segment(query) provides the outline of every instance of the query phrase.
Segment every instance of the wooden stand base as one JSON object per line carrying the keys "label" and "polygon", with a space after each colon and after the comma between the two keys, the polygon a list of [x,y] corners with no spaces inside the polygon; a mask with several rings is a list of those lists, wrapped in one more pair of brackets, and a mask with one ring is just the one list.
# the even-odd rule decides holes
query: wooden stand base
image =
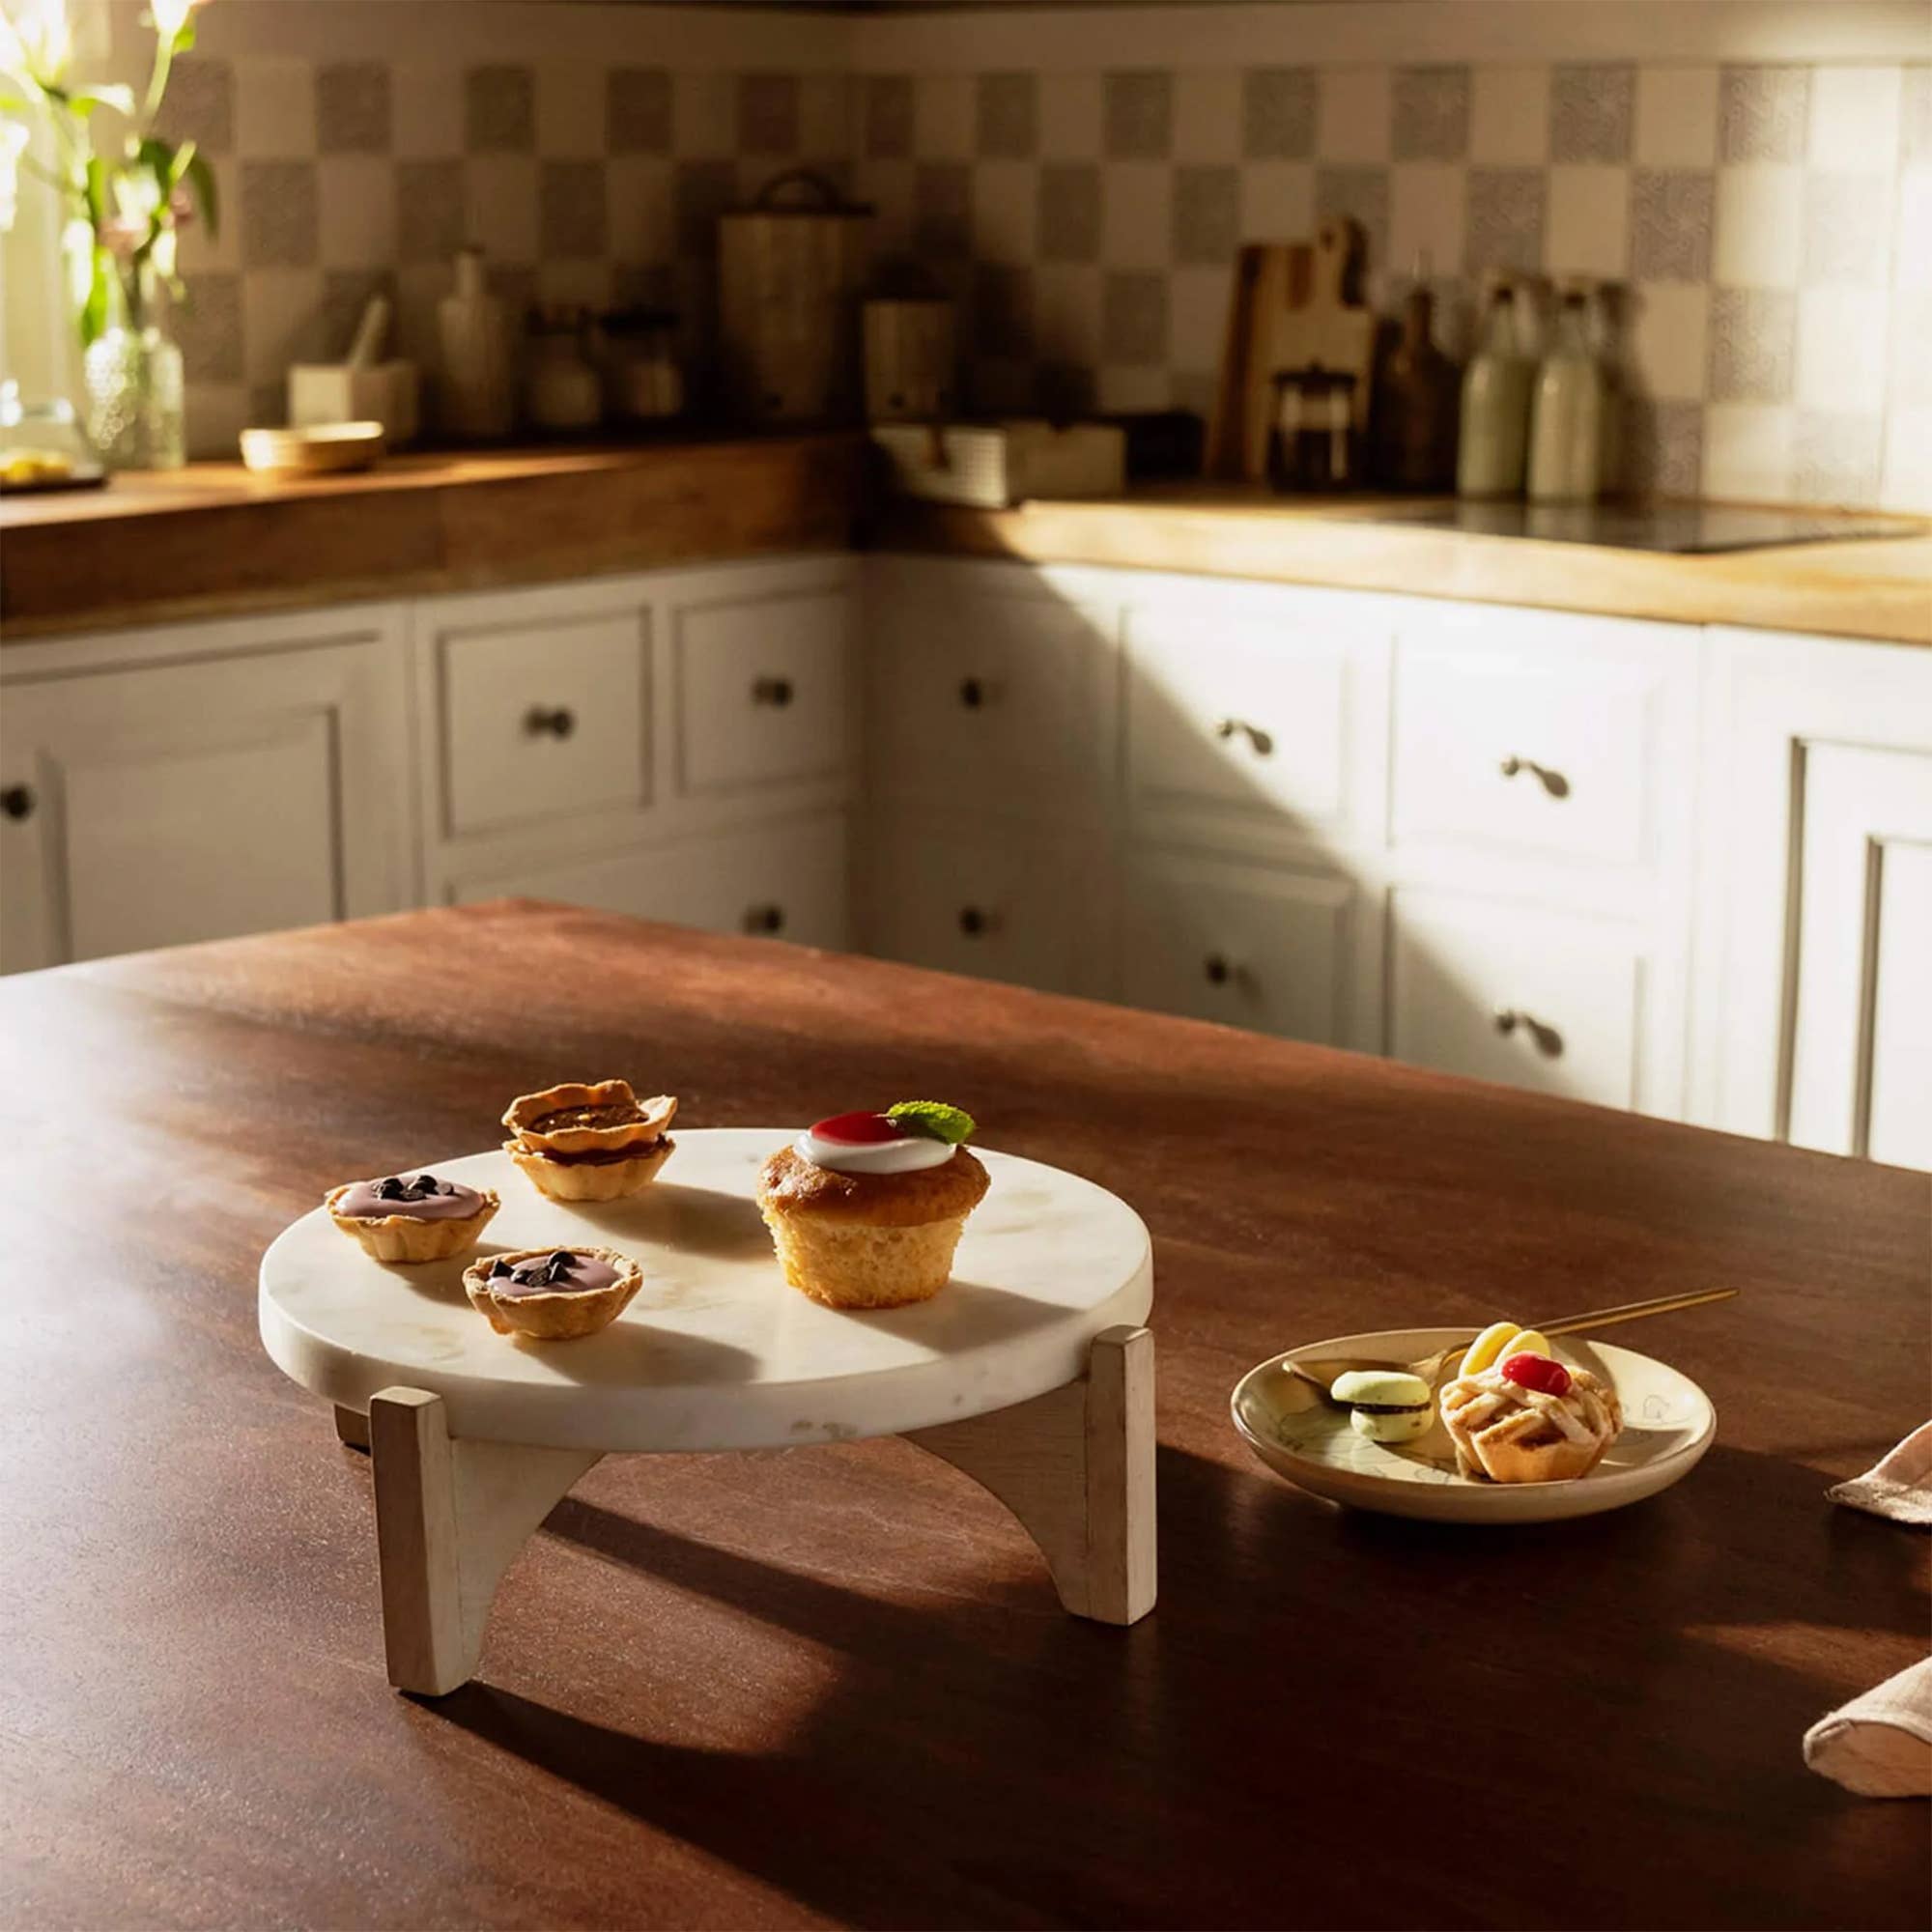
{"label": "wooden stand base", "polygon": [[[367,1420],[338,1406],[335,1424],[342,1441],[372,1448],[385,1649],[389,1680],[400,1690],[445,1695],[474,1675],[491,1601],[503,1572],[538,1524],[601,1454],[450,1436],[442,1399],[415,1388],[390,1387],[373,1396]],[[1042,1551],[1063,1605],[1073,1614],[1118,1625],[1131,1624],[1152,1609],[1155,1594],[1153,1338],[1147,1328],[1116,1327],[1094,1337],[1083,1378],[1012,1407],[909,1434],[907,1438],[969,1474],[1010,1509]]]}

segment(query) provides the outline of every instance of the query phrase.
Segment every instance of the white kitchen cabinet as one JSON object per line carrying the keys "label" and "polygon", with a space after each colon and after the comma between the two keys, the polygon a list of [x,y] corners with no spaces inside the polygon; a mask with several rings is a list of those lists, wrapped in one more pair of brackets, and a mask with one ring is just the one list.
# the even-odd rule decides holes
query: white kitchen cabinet
{"label": "white kitchen cabinet", "polygon": [[453,881],[447,896],[457,904],[509,895],[547,898],[670,923],[833,948],[848,945],[848,844],[845,819],[836,814],[702,835],[656,845],[553,862],[512,872],[476,875]]}
{"label": "white kitchen cabinet", "polygon": [[394,607],[354,607],[303,615],[110,634],[10,647],[0,676],[0,970],[14,971],[114,953],[396,910],[416,897],[409,772],[408,694]]}
{"label": "white kitchen cabinet", "polygon": [[1101,947],[1111,868],[1101,852],[1053,827],[976,814],[969,820],[895,810],[879,818],[865,863],[867,949],[896,959],[956,973],[1065,992],[1096,992],[1094,960]]}
{"label": "white kitchen cabinet", "polygon": [[868,592],[869,700],[867,719],[874,784],[884,791],[929,797],[935,787],[959,792],[991,809],[1012,810],[1037,800],[1061,822],[1102,820],[1113,812],[1116,765],[1118,614],[1111,602],[1088,600],[1053,575],[1010,566],[883,559]]}
{"label": "white kitchen cabinet", "polygon": [[1151,586],[1125,585],[1127,805],[1136,837],[1199,841],[1238,849],[1325,849],[1380,841],[1386,786],[1386,697],[1389,618],[1381,600],[1289,588],[1160,580]]}
{"label": "white kitchen cabinet", "polygon": [[1725,631],[1712,638],[1704,763],[1710,779],[1703,845],[1696,1118],[1722,1127],[1909,1165],[1932,1167],[1932,653],[1903,647]]}
{"label": "white kitchen cabinet", "polygon": [[1128,867],[1121,990],[1128,1004],[1328,1045],[1378,1045],[1379,1016],[1375,1009],[1375,924],[1360,889],[1346,874],[1175,852],[1140,852]]}

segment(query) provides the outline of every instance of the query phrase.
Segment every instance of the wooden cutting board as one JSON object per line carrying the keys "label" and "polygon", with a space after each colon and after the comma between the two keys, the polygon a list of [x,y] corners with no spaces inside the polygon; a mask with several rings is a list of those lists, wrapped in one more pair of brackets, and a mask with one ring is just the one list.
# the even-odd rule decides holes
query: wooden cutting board
{"label": "wooden cutting board", "polygon": [[1273,408],[1273,334],[1276,319],[1309,293],[1314,250],[1307,242],[1244,244],[1237,253],[1217,386],[1204,456],[1204,471],[1208,476],[1231,480],[1258,481],[1264,475],[1268,429]]}
{"label": "wooden cutting board", "polygon": [[1276,315],[1272,332],[1272,369],[1303,369],[1316,366],[1354,377],[1352,399],[1355,426],[1367,430],[1376,336],[1376,316],[1352,295],[1351,285],[1365,252],[1366,237],[1359,224],[1344,216],[1322,223],[1315,241],[1307,298]]}

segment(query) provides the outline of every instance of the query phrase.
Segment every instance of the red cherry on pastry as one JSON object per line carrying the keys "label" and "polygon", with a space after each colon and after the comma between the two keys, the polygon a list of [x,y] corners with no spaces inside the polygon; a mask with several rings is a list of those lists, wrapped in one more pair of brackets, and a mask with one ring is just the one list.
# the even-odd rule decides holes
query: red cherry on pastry
{"label": "red cherry on pastry", "polygon": [[1524,1387],[1557,1398],[1565,1397],[1572,1387],[1572,1376],[1563,1365],[1546,1356],[1526,1351],[1512,1355],[1503,1362],[1501,1371],[1504,1378]]}
{"label": "red cherry on pastry", "polygon": [[904,1127],[884,1114],[875,1112],[849,1112],[815,1122],[810,1130],[813,1135],[824,1140],[859,1145],[895,1141],[906,1137]]}

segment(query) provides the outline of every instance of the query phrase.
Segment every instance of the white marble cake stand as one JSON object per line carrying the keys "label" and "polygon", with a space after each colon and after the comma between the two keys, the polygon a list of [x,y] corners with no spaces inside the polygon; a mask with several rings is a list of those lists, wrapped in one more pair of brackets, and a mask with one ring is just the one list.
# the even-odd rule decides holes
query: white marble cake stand
{"label": "white marble cake stand", "polygon": [[333,1403],[342,1439],[373,1450],[384,1634],[390,1681],[402,1690],[442,1695],[474,1674],[491,1600],[503,1570],[556,1501],[604,1453],[747,1450],[899,1434],[958,1466],[1008,1504],[1039,1547],[1067,1610],[1126,1625],[1151,1609],[1155,1590],[1151,1248],[1145,1225],[1122,1202],[1091,1182],[1041,1164],[979,1149],[993,1186],[967,1224],[951,1284],[933,1302],[866,1315],[824,1309],[783,1284],[753,1195],[758,1164],[794,1130],[683,1130],[659,1179],[633,1201],[574,1206],[549,1201],[497,1151],[429,1163],[430,1172],[497,1190],[503,1202],[477,1251],[600,1244],[633,1256],[645,1283],[620,1319],[597,1336],[535,1345],[497,1335],[462,1293],[463,1260],[413,1266],[376,1264],[319,1208],[288,1227],[262,1259],[258,1320],[267,1352],[297,1383]]}

